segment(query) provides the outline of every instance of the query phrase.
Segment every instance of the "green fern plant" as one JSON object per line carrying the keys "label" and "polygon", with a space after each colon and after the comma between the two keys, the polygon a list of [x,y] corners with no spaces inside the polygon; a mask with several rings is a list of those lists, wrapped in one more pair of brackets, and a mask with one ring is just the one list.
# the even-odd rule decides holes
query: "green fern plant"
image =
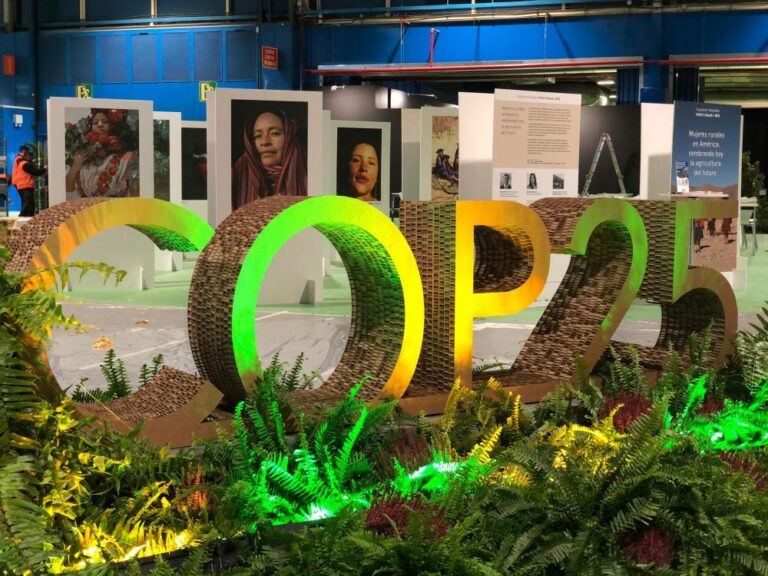
{"label": "green fern plant", "polygon": [[117,398],[124,397],[130,394],[130,386],[124,361],[118,357],[113,347],[105,353],[105,358],[100,367],[107,383],[107,387],[106,396],[113,398]]}
{"label": "green fern plant", "polygon": [[582,358],[576,358],[576,373],[572,382],[568,381],[557,383],[554,389],[539,402],[534,412],[534,420],[537,428],[559,426],[576,422],[595,422],[599,419],[601,411],[605,402],[605,391],[597,379],[591,375]]}
{"label": "green fern plant", "polygon": [[621,357],[612,346],[609,350],[611,361],[608,364],[608,372],[603,387],[604,394],[615,396],[622,392],[632,395],[644,397],[650,397],[650,390],[645,370],[641,364],[639,354],[634,346],[628,347],[629,356],[628,361]]}
{"label": "green fern plant", "polygon": [[478,379],[478,377],[487,376],[491,376],[494,371],[507,370],[512,368],[512,364],[508,362],[494,360],[489,362],[482,362],[473,366],[472,371],[473,380]]}
{"label": "green fern plant", "polygon": [[297,357],[289,369],[287,363],[281,362],[279,358],[279,353],[274,354],[269,364],[261,376],[261,381],[272,387],[279,394],[290,393],[299,390],[304,390],[311,389],[314,383],[320,376],[314,373],[305,375],[302,371],[304,365],[305,357],[303,351]]}
{"label": "green fern plant", "polygon": [[[105,357],[100,366],[101,371],[107,383],[107,388],[86,389],[85,384],[88,379],[84,378],[77,383],[71,397],[74,402],[81,403],[103,403],[112,401],[129,395],[132,390],[123,360],[118,357],[114,349],[110,349],[106,352]],[[145,386],[155,377],[162,367],[164,359],[161,353],[153,358],[150,367],[146,363],[141,366],[139,374],[139,386]]]}
{"label": "green fern plant", "polygon": [[729,397],[748,400],[748,391],[756,387],[760,387],[764,381],[768,380],[768,308],[764,307],[756,315],[756,320],[750,324],[750,329],[739,332],[734,343],[734,353],[727,363],[721,370],[724,387]]}
{"label": "green fern plant", "polygon": [[498,437],[493,450],[509,445],[533,431],[533,424],[531,415],[519,396],[505,391],[497,380],[491,378],[470,389],[458,380],[451,389],[442,415],[435,425],[437,433],[443,436],[445,446],[440,448],[465,456],[490,436],[496,434]]}
{"label": "green fern plant", "polygon": [[0,573],[21,574],[39,574],[45,571],[53,551],[61,549],[61,544],[56,534],[47,525],[45,512],[36,502],[35,476],[36,470],[33,460],[28,456],[0,459]]}
{"label": "green fern plant", "polygon": [[[637,526],[649,524],[659,516],[667,482],[657,467],[664,450],[659,434],[663,429],[664,405],[659,405],[649,414],[638,419],[621,442],[608,436],[606,441],[594,442],[595,429],[577,427],[564,433],[559,429],[553,430],[550,436],[514,447],[506,454],[507,462],[526,470],[526,480],[519,485],[500,488],[491,494],[489,504],[496,512],[496,518],[512,531],[500,542],[496,567],[505,572],[583,574],[597,573],[613,562],[612,553],[622,536]],[[562,444],[557,439],[568,439],[568,444]]]}
{"label": "green fern plant", "polygon": [[164,363],[164,358],[162,354],[159,354],[153,357],[150,367],[146,364],[142,364],[139,374],[139,385],[144,386],[150,383],[157,375]]}
{"label": "green fern plant", "polygon": [[369,493],[376,481],[370,458],[380,441],[384,425],[390,421],[395,408],[395,402],[385,402],[369,407],[355,398],[362,385],[362,380],[350,390],[349,394],[327,413],[314,421],[305,422],[304,416],[298,417],[299,431],[296,441],[289,441],[285,436],[286,426],[274,389],[262,385],[254,398],[237,406],[233,423],[237,449],[240,453],[239,461],[243,463],[240,479],[232,495],[238,501],[242,516],[251,530],[255,530],[261,521],[269,519],[279,523],[331,517],[345,506],[367,506]]}

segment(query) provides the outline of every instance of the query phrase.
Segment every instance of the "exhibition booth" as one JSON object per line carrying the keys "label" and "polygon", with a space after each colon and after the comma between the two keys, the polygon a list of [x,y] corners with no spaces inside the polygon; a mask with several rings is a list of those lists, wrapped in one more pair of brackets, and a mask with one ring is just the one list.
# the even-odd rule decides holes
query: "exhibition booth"
{"label": "exhibition booth", "polygon": [[[499,89],[492,93],[459,93],[458,106],[377,107],[382,87],[332,87],[317,92],[221,88],[207,92],[205,123],[155,109],[152,101],[54,97],[47,100],[48,209],[15,221],[7,244],[12,251],[4,269],[18,281],[18,297],[40,298],[46,325],[30,335],[35,390],[21,377],[7,422],[0,417],[0,452],[22,442],[3,431],[21,425],[23,406],[50,401],[61,435],[70,427],[105,436],[109,454],[85,443],[53,455],[69,483],[131,468],[135,441],[162,460],[166,447],[179,451],[184,465],[133,492],[123,524],[58,512],[72,502],[48,497],[46,512],[73,524],[80,546],[54,544],[53,574],[195,548],[211,534],[218,543],[259,535],[265,526],[326,522],[350,509],[380,513],[380,534],[401,534],[400,515],[426,512],[425,539],[441,538],[458,506],[492,490],[510,490],[511,502],[523,502],[530,487],[557,503],[550,479],[575,474],[570,497],[607,487],[619,520],[597,517],[617,531],[608,545],[625,550],[624,542],[652,528],[671,536],[660,485],[681,496],[687,490],[665,453],[690,463],[703,454],[762,448],[765,393],[742,348],[736,294],[749,288],[749,258],[741,253],[741,111],[739,106],[690,102],[583,108],[580,95]],[[97,306],[103,322],[119,318],[125,291],[152,292],[170,276],[184,288],[183,318],[173,340],[183,366],[150,359],[165,343],[129,355],[144,363],[139,387],[126,384],[125,365],[114,351],[98,366],[89,360],[104,349],[62,351],[48,341],[69,337],[50,325],[82,328],[45,296],[59,289],[71,306],[97,292],[121,294]],[[290,369],[277,354],[293,340],[309,343],[306,324],[289,325],[287,320],[317,314],[328,324],[344,315],[343,337],[309,364],[323,367],[323,378],[300,377],[305,352]],[[532,531],[499,545],[508,558],[495,565],[538,566],[529,552],[547,553]],[[618,339],[631,308],[644,302],[656,312],[649,340]],[[735,353],[748,398],[726,399],[724,388],[713,394],[716,368],[732,366]],[[530,325],[513,345],[507,331],[494,339],[493,354],[478,351],[492,330],[518,325],[523,317]],[[70,384],[77,372],[58,373],[67,360],[105,375],[106,382]],[[149,342],[149,310],[114,333]],[[335,273],[346,279],[345,314],[324,313],[337,302]],[[619,485],[616,475],[654,484],[643,497],[638,486]],[[211,520],[216,514],[242,522],[231,533]],[[569,547],[592,537],[564,535]],[[28,566],[43,564],[27,549]],[[408,512],[386,508],[396,499]],[[701,410],[718,401],[723,410]]]}

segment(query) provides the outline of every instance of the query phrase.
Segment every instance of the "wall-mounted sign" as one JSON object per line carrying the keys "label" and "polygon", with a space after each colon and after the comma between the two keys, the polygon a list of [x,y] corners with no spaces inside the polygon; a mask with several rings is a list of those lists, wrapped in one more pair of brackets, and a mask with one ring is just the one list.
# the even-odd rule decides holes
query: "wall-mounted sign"
{"label": "wall-mounted sign", "polygon": [[673,170],[671,176],[671,194],[690,194],[723,196],[733,199],[738,199],[738,185],[740,165],[741,115],[741,107],[718,104],[705,104],[693,102],[675,102],[673,131]]}
{"label": "wall-mounted sign", "polygon": [[93,84],[77,84],[76,87],[76,98],[93,98]]}
{"label": "wall-mounted sign", "polygon": [[581,101],[580,95],[526,91],[496,90],[494,112],[492,198],[499,200],[513,200],[528,204],[546,197],[573,197],[578,195],[578,178]]}
{"label": "wall-mounted sign", "polygon": [[262,46],[261,49],[261,55],[262,67],[268,69],[272,69],[277,70],[279,66],[279,58],[278,49],[274,47]]}
{"label": "wall-mounted sign", "polygon": [[3,75],[8,76],[16,76],[16,59],[14,55],[8,54],[3,54],[2,58],[3,68]]}
{"label": "wall-mounted sign", "polygon": [[[740,106],[691,102],[674,102],[674,112],[671,185],[670,189],[674,197],[738,199],[741,161],[741,110]],[[693,244],[690,264],[714,269],[722,272],[734,270],[737,264],[738,248],[737,238],[738,222],[732,217],[696,219],[693,224]]]}
{"label": "wall-mounted sign", "polygon": [[217,86],[217,82],[213,81],[199,81],[199,102],[206,102],[207,100],[208,93],[216,90]]}

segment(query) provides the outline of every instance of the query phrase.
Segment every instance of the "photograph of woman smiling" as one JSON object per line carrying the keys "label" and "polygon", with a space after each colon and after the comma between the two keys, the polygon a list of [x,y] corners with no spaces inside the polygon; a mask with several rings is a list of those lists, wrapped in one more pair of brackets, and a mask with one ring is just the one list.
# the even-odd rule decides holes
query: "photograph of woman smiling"
{"label": "photograph of woman smiling", "polygon": [[[243,126],[240,146],[236,148],[233,134],[233,158],[237,158],[232,171],[232,210],[256,199],[276,195],[290,195],[307,196],[306,110],[306,105],[302,124],[286,106],[261,106],[246,116]],[[233,121],[236,104],[249,104],[252,108],[253,102],[233,102]],[[238,148],[243,152],[235,156]]]}
{"label": "photograph of woman smiling", "polygon": [[374,129],[357,129],[339,128],[337,139],[337,185],[338,195],[351,197],[368,202],[377,202],[381,200],[381,188],[380,183],[381,169],[381,131]]}

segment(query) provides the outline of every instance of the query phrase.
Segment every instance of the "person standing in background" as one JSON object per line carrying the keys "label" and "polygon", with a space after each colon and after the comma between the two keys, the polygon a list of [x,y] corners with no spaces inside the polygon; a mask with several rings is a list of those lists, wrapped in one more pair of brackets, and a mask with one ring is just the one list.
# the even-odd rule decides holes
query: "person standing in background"
{"label": "person standing in background", "polygon": [[725,239],[726,245],[728,242],[730,233],[731,233],[732,218],[723,218],[721,225],[721,231]]}
{"label": "person standing in background", "polygon": [[32,217],[35,213],[34,193],[35,187],[35,177],[43,175],[46,171],[46,167],[38,168],[32,164],[33,158],[30,148],[26,145],[22,145],[19,149],[19,153],[14,160],[12,174],[12,183],[16,188],[21,198],[21,202],[20,217]]}
{"label": "person standing in background", "polygon": [[704,237],[704,232],[707,221],[706,219],[694,219],[694,225],[693,234],[694,248],[695,252],[701,252],[701,243]]}
{"label": "person standing in background", "polygon": [[708,220],[707,227],[708,232],[710,237],[712,237],[716,236],[716,219],[712,218]]}

